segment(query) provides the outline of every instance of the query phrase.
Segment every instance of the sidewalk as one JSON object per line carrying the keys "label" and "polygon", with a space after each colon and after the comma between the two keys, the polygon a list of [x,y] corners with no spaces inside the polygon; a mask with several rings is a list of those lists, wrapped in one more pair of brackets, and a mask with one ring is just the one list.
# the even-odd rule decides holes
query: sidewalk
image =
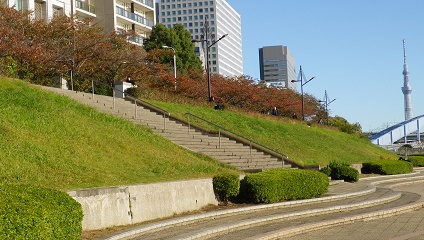
{"label": "sidewalk", "polygon": [[[424,202],[422,196],[424,192],[424,176],[419,172],[412,174],[374,178],[353,183],[340,183],[330,186],[328,196],[321,198],[293,201],[242,208],[238,208],[187,216],[144,225],[122,232],[117,233],[104,239],[212,239],[305,239],[388,239],[399,237],[412,236],[412,239],[424,239],[423,210]],[[377,220],[370,219],[385,217]]]}
{"label": "sidewalk", "polygon": [[[297,235],[292,237],[283,238],[289,240],[310,240],[315,239],[338,240],[347,239],[376,240],[384,239],[391,240],[415,240],[424,239],[424,208],[422,208],[414,211],[390,217],[366,221],[358,221],[353,223],[337,226],[332,226],[332,227]],[[419,182],[409,185],[396,187],[400,190],[417,193],[423,195],[424,193],[424,182]]]}

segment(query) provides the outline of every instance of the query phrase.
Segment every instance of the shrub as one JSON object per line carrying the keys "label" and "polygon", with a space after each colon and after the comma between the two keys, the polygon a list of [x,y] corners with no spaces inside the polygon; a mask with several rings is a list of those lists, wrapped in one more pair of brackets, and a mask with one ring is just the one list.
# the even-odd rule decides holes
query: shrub
{"label": "shrub", "polygon": [[329,163],[328,167],[331,168],[333,168],[341,166],[350,166],[350,164],[347,164],[349,163],[339,161],[331,160]]}
{"label": "shrub", "polygon": [[0,239],[81,239],[83,214],[81,205],[67,194],[56,190],[28,185],[0,185]]}
{"label": "shrub", "polygon": [[359,172],[354,168],[347,166],[337,166],[339,167],[335,167],[331,168],[331,173],[330,175],[332,179],[337,180],[343,180],[349,182],[354,182],[358,181],[359,177]]}
{"label": "shrub", "polygon": [[369,163],[364,163],[363,166],[362,171],[365,173],[371,173],[387,175],[400,174],[408,173],[412,172],[413,168],[413,164],[409,162],[405,161],[393,160],[379,160]]}
{"label": "shrub", "polygon": [[326,166],[328,167],[321,168],[319,171],[327,175],[328,176],[332,175],[331,174],[331,170],[332,171],[330,167]]}
{"label": "shrub", "polygon": [[230,197],[234,197],[238,195],[240,190],[240,183],[239,176],[235,174],[227,173],[223,173],[225,174],[220,174],[214,177],[213,178],[213,186],[214,190],[218,197],[218,200],[227,203]]}
{"label": "shrub", "polygon": [[241,182],[241,193],[246,200],[255,203],[269,203],[278,202],[284,200],[288,200],[312,198],[321,196],[327,192],[329,184],[328,177],[324,174],[317,171],[310,170],[290,169],[273,169],[258,173],[247,175],[245,177]]}
{"label": "shrub", "polygon": [[409,156],[408,159],[408,161],[412,163],[414,167],[424,167],[424,156]]}

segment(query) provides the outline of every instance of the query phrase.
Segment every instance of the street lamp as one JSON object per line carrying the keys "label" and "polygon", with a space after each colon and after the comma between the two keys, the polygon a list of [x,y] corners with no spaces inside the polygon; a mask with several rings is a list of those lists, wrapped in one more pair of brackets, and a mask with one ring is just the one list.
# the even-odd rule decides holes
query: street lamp
{"label": "street lamp", "polygon": [[301,91],[302,107],[302,118],[303,122],[305,120],[304,107],[304,99],[303,86],[315,78],[315,77],[310,78],[310,79],[305,82],[303,82],[303,78],[304,74],[303,73],[301,65],[300,67],[300,80],[291,80],[291,82],[300,82],[301,84]]}
{"label": "street lamp", "polygon": [[205,42],[206,44],[206,63],[207,73],[208,91],[208,97],[209,101],[212,101],[211,87],[210,76],[209,56],[209,48],[211,47],[228,35],[229,34],[225,34],[219,38],[220,39],[214,41],[209,45],[208,37],[209,35],[209,30],[207,18],[205,18],[205,25],[204,23],[205,34],[204,32],[205,39],[199,40],[194,39],[190,42]]}
{"label": "street lamp", "polygon": [[328,105],[337,99],[329,100],[328,97],[326,89],[325,92],[324,100],[320,100],[319,102],[323,102],[325,104],[326,120],[326,125],[328,125],[328,116],[329,118],[328,114],[329,116],[328,111]]}
{"label": "street lamp", "polygon": [[174,54],[173,56],[174,70],[174,76],[175,92],[177,88],[177,84],[176,77],[177,79],[176,66],[176,52],[174,48],[172,47],[170,47],[165,45],[163,46],[162,47],[162,48],[167,49],[172,49]]}

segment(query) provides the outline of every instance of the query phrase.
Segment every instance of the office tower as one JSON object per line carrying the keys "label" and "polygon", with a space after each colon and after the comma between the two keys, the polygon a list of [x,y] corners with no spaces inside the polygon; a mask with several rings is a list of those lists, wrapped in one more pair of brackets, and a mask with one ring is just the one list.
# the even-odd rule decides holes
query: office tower
{"label": "office tower", "polygon": [[[217,73],[226,76],[239,76],[243,74],[241,23],[241,16],[224,0],[159,0],[157,4],[157,21],[170,28],[177,24],[182,24],[191,34],[193,40],[202,41],[195,44],[202,49],[204,53],[209,52],[209,68],[211,73]],[[213,43],[223,36],[226,36],[218,42]],[[208,43],[204,42],[207,38]]]}
{"label": "office tower", "polygon": [[284,88],[288,88],[296,90],[296,82],[291,82],[291,80],[297,80],[296,65],[295,60],[286,46],[278,45],[280,46],[267,46],[259,49],[260,79],[268,85]]}

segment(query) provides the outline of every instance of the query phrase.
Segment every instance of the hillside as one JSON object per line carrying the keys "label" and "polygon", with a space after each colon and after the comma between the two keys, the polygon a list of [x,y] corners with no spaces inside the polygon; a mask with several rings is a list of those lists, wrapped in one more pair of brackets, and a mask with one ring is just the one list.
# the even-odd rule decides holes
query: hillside
{"label": "hillside", "polygon": [[[184,119],[189,119],[185,113],[189,112],[204,119],[244,136],[261,144],[285,154],[291,159],[297,162],[307,165],[319,164],[323,166],[327,165],[332,160],[350,163],[359,163],[372,161],[382,159],[397,159],[395,154],[373,144],[367,138],[362,138],[357,135],[348,134],[329,128],[324,125],[316,124],[309,126],[305,123],[301,121],[261,114],[238,113],[231,111],[217,111],[213,109],[212,105],[208,107],[201,107],[184,104],[177,104],[155,101],[150,101],[154,104],[168,111],[172,114]],[[193,117],[189,118],[193,121]],[[199,124],[203,123],[195,122]]]}
{"label": "hillside", "polygon": [[[63,97],[52,93],[43,91],[22,81],[4,78],[0,78],[0,132],[2,140],[0,144],[0,183],[30,183],[58,189],[70,189],[145,183],[204,177],[210,177],[218,173],[236,171],[209,158],[186,150],[153,133],[150,129],[135,125],[125,120],[101,113]],[[304,164],[316,164],[325,165],[332,160],[356,163],[384,159],[397,158],[394,154],[372,144],[366,139],[314,125],[310,127],[301,122],[265,115],[252,115],[226,111],[216,111],[209,107],[198,107],[187,104],[176,104],[152,101],[155,104],[182,118],[186,118],[185,113],[190,112],[285,154],[291,159]]]}
{"label": "hillside", "polygon": [[0,148],[0,183],[29,183],[64,190],[70,189],[145,183],[204,177],[210,177],[218,173],[236,171],[209,158],[186,150],[156,135],[149,129],[138,126],[119,118],[101,113],[56,94],[43,91],[22,81],[4,78],[0,78],[0,133],[1,137]]}

